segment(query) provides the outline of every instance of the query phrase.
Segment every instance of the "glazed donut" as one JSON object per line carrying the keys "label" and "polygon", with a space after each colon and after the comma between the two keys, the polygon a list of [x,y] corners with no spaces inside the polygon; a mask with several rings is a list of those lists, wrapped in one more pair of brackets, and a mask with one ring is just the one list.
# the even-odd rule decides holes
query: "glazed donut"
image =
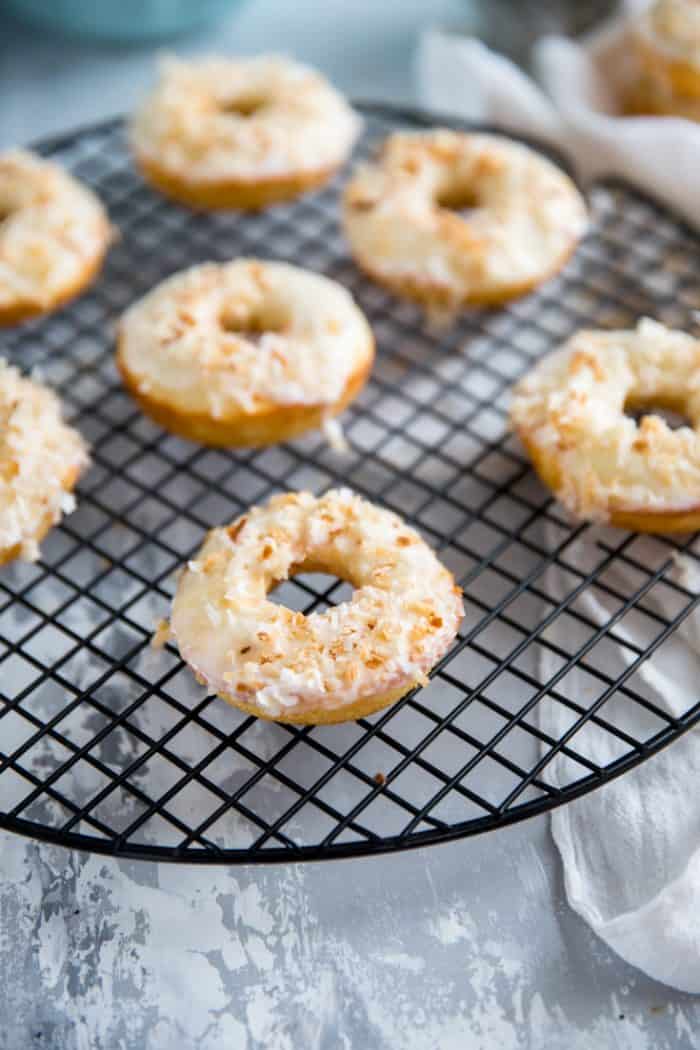
{"label": "glazed donut", "polygon": [[17,370],[0,358],[0,565],[18,557],[32,561],[38,559],[40,542],[52,526],[74,509],[73,487],[88,463],[87,449],[80,434],[62,421],[59,400],[50,389],[37,381],[23,378]]}
{"label": "glazed donut", "polygon": [[119,327],[117,363],[124,381],[146,414],[174,433],[205,444],[255,446],[279,442],[321,425],[356,397],[370,372],[375,346],[368,322],[343,287],[324,277],[284,263],[244,259],[222,264],[202,264],[168,278],[126,312]]}
{"label": "glazed donut", "polygon": [[[544,358],[516,387],[511,408],[511,419],[540,476],[572,514],[584,520],[596,520],[637,531],[659,533],[693,531],[700,528],[700,341],[684,332],[671,330],[646,318],[632,331],[581,331],[557,351]],[[643,414],[638,423],[624,411],[640,413],[655,406],[684,414],[692,424],[673,429],[657,414]]]}
{"label": "glazed donut", "polygon": [[700,120],[700,4],[695,0],[656,0],[649,10],[639,17],[632,25],[632,38],[639,75],[631,90],[628,109],[634,112],[683,116],[689,119]]}
{"label": "glazed donut", "polygon": [[[344,227],[355,261],[374,280],[431,308],[453,308],[466,304],[496,304],[526,293],[560,269],[573,251],[587,224],[586,206],[572,181],[550,161],[523,145],[501,137],[438,129],[415,133],[395,133],[386,140],[376,163],[358,168],[344,194]],[[458,208],[472,208],[466,217],[455,213]]]}
{"label": "glazed donut", "polygon": [[258,209],[276,201],[288,200],[327,182],[347,158],[360,131],[360,120],[341,96],[319,73],[290,60],[269,55],[252,58],[208,58],[185,62],[171,57],[162,63],[158,85],[132,119],[131,142],[137,164],[148,181],[162,193],[192,207]]}
{"label": "glazed donut", "polygon": [[93,279],[99,270],[112,235],[105,211],[96,196],[86,187],[56,165],[32,153],[17,150],[0,154],[0,325],[13,324],[31,317],[54,310],[79,294]]}
{"label": "glazed donut", "polygon": [[[258,717],[285,722],[312,724],[356,720],[394,702],[420,682],[450,647],[463,616],[461,593],[451,575],[417,533],[392,512],[373,506],[345,488],[316,497],[305,491],[274,496],[266,505],[254,508],[227,528],[212,529],[199,553],[181,575],[173,603],[170,630],[183,658],[203,684],[233,705]],[[347,580],[356,588],[351,599],[331,609],[306,616],[268,600],[267,594],[277,583],[299,572],[328,572]]]}

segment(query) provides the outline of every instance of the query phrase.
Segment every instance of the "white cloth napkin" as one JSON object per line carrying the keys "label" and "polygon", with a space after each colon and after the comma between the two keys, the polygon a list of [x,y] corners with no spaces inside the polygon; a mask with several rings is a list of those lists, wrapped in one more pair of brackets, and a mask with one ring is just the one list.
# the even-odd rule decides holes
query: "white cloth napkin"
{"label": "white cloth napkin", "polygon": [[[666,750],[602,789],[553,812],[552,831],[563,861],[569,903],[616,952],[654,978],[688,992],[700,993],[700,732],[691,731]],[[585,48],[565,39],[549,38],[538,46],[535,62],[544,90],[505,58],[490,51],[478,41],[430,31],[422,40],[418,60],[420,98],[426,108],[493,123],[547,140],[569,154],[584,181],[607,174],[627,178],[700,224],[700,126],[681,119],[617,117],[607,75],[625,77],[625,29],[617,22]],[[700,684],[700,617],[694,612],[656,654],[635,672],[632,688],[662,709],[676,715],[697,701]],[[647,739],[662,728],[660,722],[620,692],[606,703],[603,716],[638,739]],[[629,747],[606,731],[589,724],[575,737],[575,748],[597,763],[608,764]],[[591,651],[590,660],[610,675],[619,676],[637,656],[624,645],[605,642]],[[570,671],[559,686],[569,698],[587,707],[604,686],[581,668]],[[576,607],[598,626],[608,623],[620,604],[593,588],[579,598]],[[550,698],[540,706],[540,727],[557,739],[576,718],[564,705]],[[700,590],[700,563],[692,557],[676,559],[665,576],[693,594]],[[643,614],[631,613],[616,628],[617,637],[644,647],[650,643],[650,622]],[[651,590],[646,603],[668,618],[684,603],[680,593],[662,584]],[[634,593],[641,583],[638,571],[619,562],[607,572],[606,582],[623,594]],[[586,772],[561,753],[545,769],[554,784],[580,777]],[[577,566],[593,568],[601,559],[594,528],[585,532],[575,556]],[[546,637],[566,651],[572,650],[572,620],[563,616],[550,627]],[[650,537],[635,540],[635,557],[643,564],[658,565],[660,545]],[[548,588],[563,598],[572,584],[559,569],[549,569]],[[560,668],[557,657],[544,653],[541,669],[545,681]]]}
{"label": "white cloth napkin", "polygon": [[[700,993],[700,732],[691,731],[660,753],[612,783],[552,813],[552,832],[563,862],[568,902],[617,953],[656,979],[687,992]],[[628,680],[631,690],[676,717],[697,701],[700,678],[700,619],[694,611],[648,661]],[[606,702],[602,711],[604,719],[639,740],[649,739],[664,725],[620,691]],[[573,749],[603,766],[629,750],[629,745],[589,722],[575,737]],[[617,679],[638,655],[633,649],[605,642],[593,650],[588,661]],[[574,607],[600,627],[608,624],[621,603],[594,588],[585,591]],[[578,667],[568,673],[559,689],[586,708],[606,686]],[[615,636],[643,649],[662,626],[632,612],[615,627]],[[539,710],[540,728],[558,739],[577,717],[562,704],[548,699]],[[669,620],[688,600],[660,583],[650,591],[644,605]],[[700,563],[682,555],[671,567],[665,578],[696,595],[700,589]],[[622,595],[634,594],[643,581],[638,571],[617,560],[605,574],[605,583]],[[566,558],[583,571],[593,570],[602,557],[592,528]],[[561,753],[547,766],[546,776],[555,783],[569,782],[584,774],[582,767]],[[634,542],[634,560],[655,567],[662,551],[653,539],[639,538]],[[547,633],[548,640],[570,652],[572,623],[564,616]],[[574,582],[557,569],[549,569],[547,588],[562,600]],[[540,668],[544,682],[557,672],[561,662],[545,649]]]}

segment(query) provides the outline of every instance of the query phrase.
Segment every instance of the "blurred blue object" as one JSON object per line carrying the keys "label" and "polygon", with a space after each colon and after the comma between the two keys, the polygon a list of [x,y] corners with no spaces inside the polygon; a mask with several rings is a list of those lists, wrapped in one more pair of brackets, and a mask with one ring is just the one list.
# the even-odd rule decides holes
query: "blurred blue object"
{"label": "blurred blue object", "polygon": [[183,33],[206,24],[239,4],[242,0],[6,0],[5,9],[38,26],[66,34],[85,36],[95,39],[129,42],[147,41]]}

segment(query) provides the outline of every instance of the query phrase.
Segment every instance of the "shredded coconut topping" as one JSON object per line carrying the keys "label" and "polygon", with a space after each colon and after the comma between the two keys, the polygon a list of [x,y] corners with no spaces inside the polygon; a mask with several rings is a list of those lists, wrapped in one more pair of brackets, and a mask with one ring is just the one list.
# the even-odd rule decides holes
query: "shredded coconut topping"
{"label": "shredded coconut topping", "polygon": [[[575,514],[585,519],[608,520],[612,511],[647,512],[681,512],[700,507],[700,341],[685,332],[671,330],[650,319],[642,319],[633,331],[581,331],[554,353],[544,358],[515,388],[510,417],[529,450],[543,463],[554,464],[558,483],[557,497]],[[693,425],[672,429],[663,418],[654,414],[643,415],[638,423],[624,413],[656,405],[684,413]]]}
{"label": "shredded coconut topping", "polygon": [[119,354],[125,368],[148,396],[166,401],[181,411],[207,413],[220,420],[243,411],[253,413],[269,406],[295,404],[331,406],[341,397],[350,378],[373,353],[373,339],[366,320],[347,291],[328,278],[282,263],[239,260],[224,264],[204,264],[179,273],[164,281],[125,313],[119,329]]}
{"label": "shredded coconut topping", "polygon": [[[376,163],[360,166],[346,189],[344,201],[344,227],[354,254],[364,268],[388,279],[406,279],[428,289],[440,289],[455,303],[496,295],[499,290],[542,278],[562,263],[588,223],[585,205],[573,182],[551,162],[526,146],[494,136],[438,129],[426,132],[392,134],[386,141]],[[464,216],[453,210],[465,207],[470,211]]]}
{"label": "shredded coconut topping", "polygon": [[[273,497],[266,505],[254,508],[227,528],[213,529],[196,559],[197,570],[183,572],[174,600],[170,626],[184,659],[215,693],[256,706],[269,717],[318,708],[333,709],[396,687],[424,681],[426,673],[445,652],[456,633],[463,614],[459,588],[420,536],[393,513],[376,507],[344,488],[317,498],[305,491]],[[328,571],[348,580],[356,587],[350,600],[326,611],[305,616],[269,601],[266,596],[271,587],[300,571]]]}
{"label": "shredded coconut topping", "polygon": [[75,507],[74,498],[67,490],[89,463],[85,443],[77,431],[62,421],[59,400],[50,389],[20,375],[18,371],[0,358],[0,552],[8,552],[19,546],[19,555],[27,560],[36,560],[39,554],[38,541],[48,525],[58,522],[64,513],[69,513]]}
{"label": "shredded coconut topping", "polygon": [[93,266],[104,252],[111,234],[105,211],[95,195],[57,165],[30,153],[18,150],[0,154],[0,308],[32,303],[43,310],[80,280],[86,268]]}
{"label": "shredded coconut topping", "polygon": [[158,85],[135,115],[130,135],[136,154],[175,174],[197,181],[235,179],[255,181],[261,177],[320,171],[342,164],[360,132],[361,121],[342,97],[320,74],[296,62],[275,55],[250,58],[211,57],[189,61],[169,57],[161,63]]}

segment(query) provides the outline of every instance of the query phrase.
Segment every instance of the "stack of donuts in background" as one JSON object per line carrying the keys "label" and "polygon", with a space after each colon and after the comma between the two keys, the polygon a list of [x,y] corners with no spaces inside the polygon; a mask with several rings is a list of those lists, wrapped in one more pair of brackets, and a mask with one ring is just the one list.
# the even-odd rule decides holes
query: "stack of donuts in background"
{"label": "stack of donuts in background", "polygon": [[[310,724],[359,718],[396,700],[420,683],[449,650],[462,618],[461,591],[419,534],[393,513],[372,505],[345,488],[316,497],[306,492],[281,494],[211,533],[180,575],[171,623],[158,632],[159,642],[171,638],[199,679],[230,703],[260,717]],[[203,444],[229,447],[269,445],[324,426],[357,397],[371,371],[375,352],[372,328],[348,291],[332,279],[285,262],[244,258],[200,264],[172,275],[127,309],[117,329],[117,365],[125,385],[146,415],[171,432]],[[356,167],[342,194],[342,224],[352,257],[369,278],[448,320],[467,306],[494,306],[533,290],[563,267],[587,229],[587,205],[570,177],[543,154],[505,136],[437,129],[389,135],[372,161]],[[700,419],[700,393],[687,376],[700,365],[700,343],[647,320],[634,332],[579,333],[566,348],[544,360],[518,385],[511,418],[540,474],[574,515],[655,532],[691,527],[700,501],[700,439],[690,426],[672,432],[657,415],[635,423],[624,408],[671,403]],[[257,210],[321,187],[344,166],[360,133],[361,119],[321,75],[288,59],[263,57],[164,62],[158,83],[130,122],[130,142],[137,167],[155,190],[190,208]],[[112,233],[105,213],[92,193],[48,161],[20,152],[0,158],[0,324],[52,311],[96,279]],[[37,557],[40,538],[71,506],[71,491],[89,458],[80,434],[62,423],[54,393],[6,366],[0,372],[0,558]],[[329,571],[355,586],[351,600],[335,608],[303,616],[267,599],[278,582],[302,571]]]}
{"label": "stack of donuts in background", "polygon": [[656,0],[647,11],[631,22],[631,35],[633,74],[630,78],[630,87],[626,107],[630,113],[669,115],[700,121],[700,2],[696,0]]}

